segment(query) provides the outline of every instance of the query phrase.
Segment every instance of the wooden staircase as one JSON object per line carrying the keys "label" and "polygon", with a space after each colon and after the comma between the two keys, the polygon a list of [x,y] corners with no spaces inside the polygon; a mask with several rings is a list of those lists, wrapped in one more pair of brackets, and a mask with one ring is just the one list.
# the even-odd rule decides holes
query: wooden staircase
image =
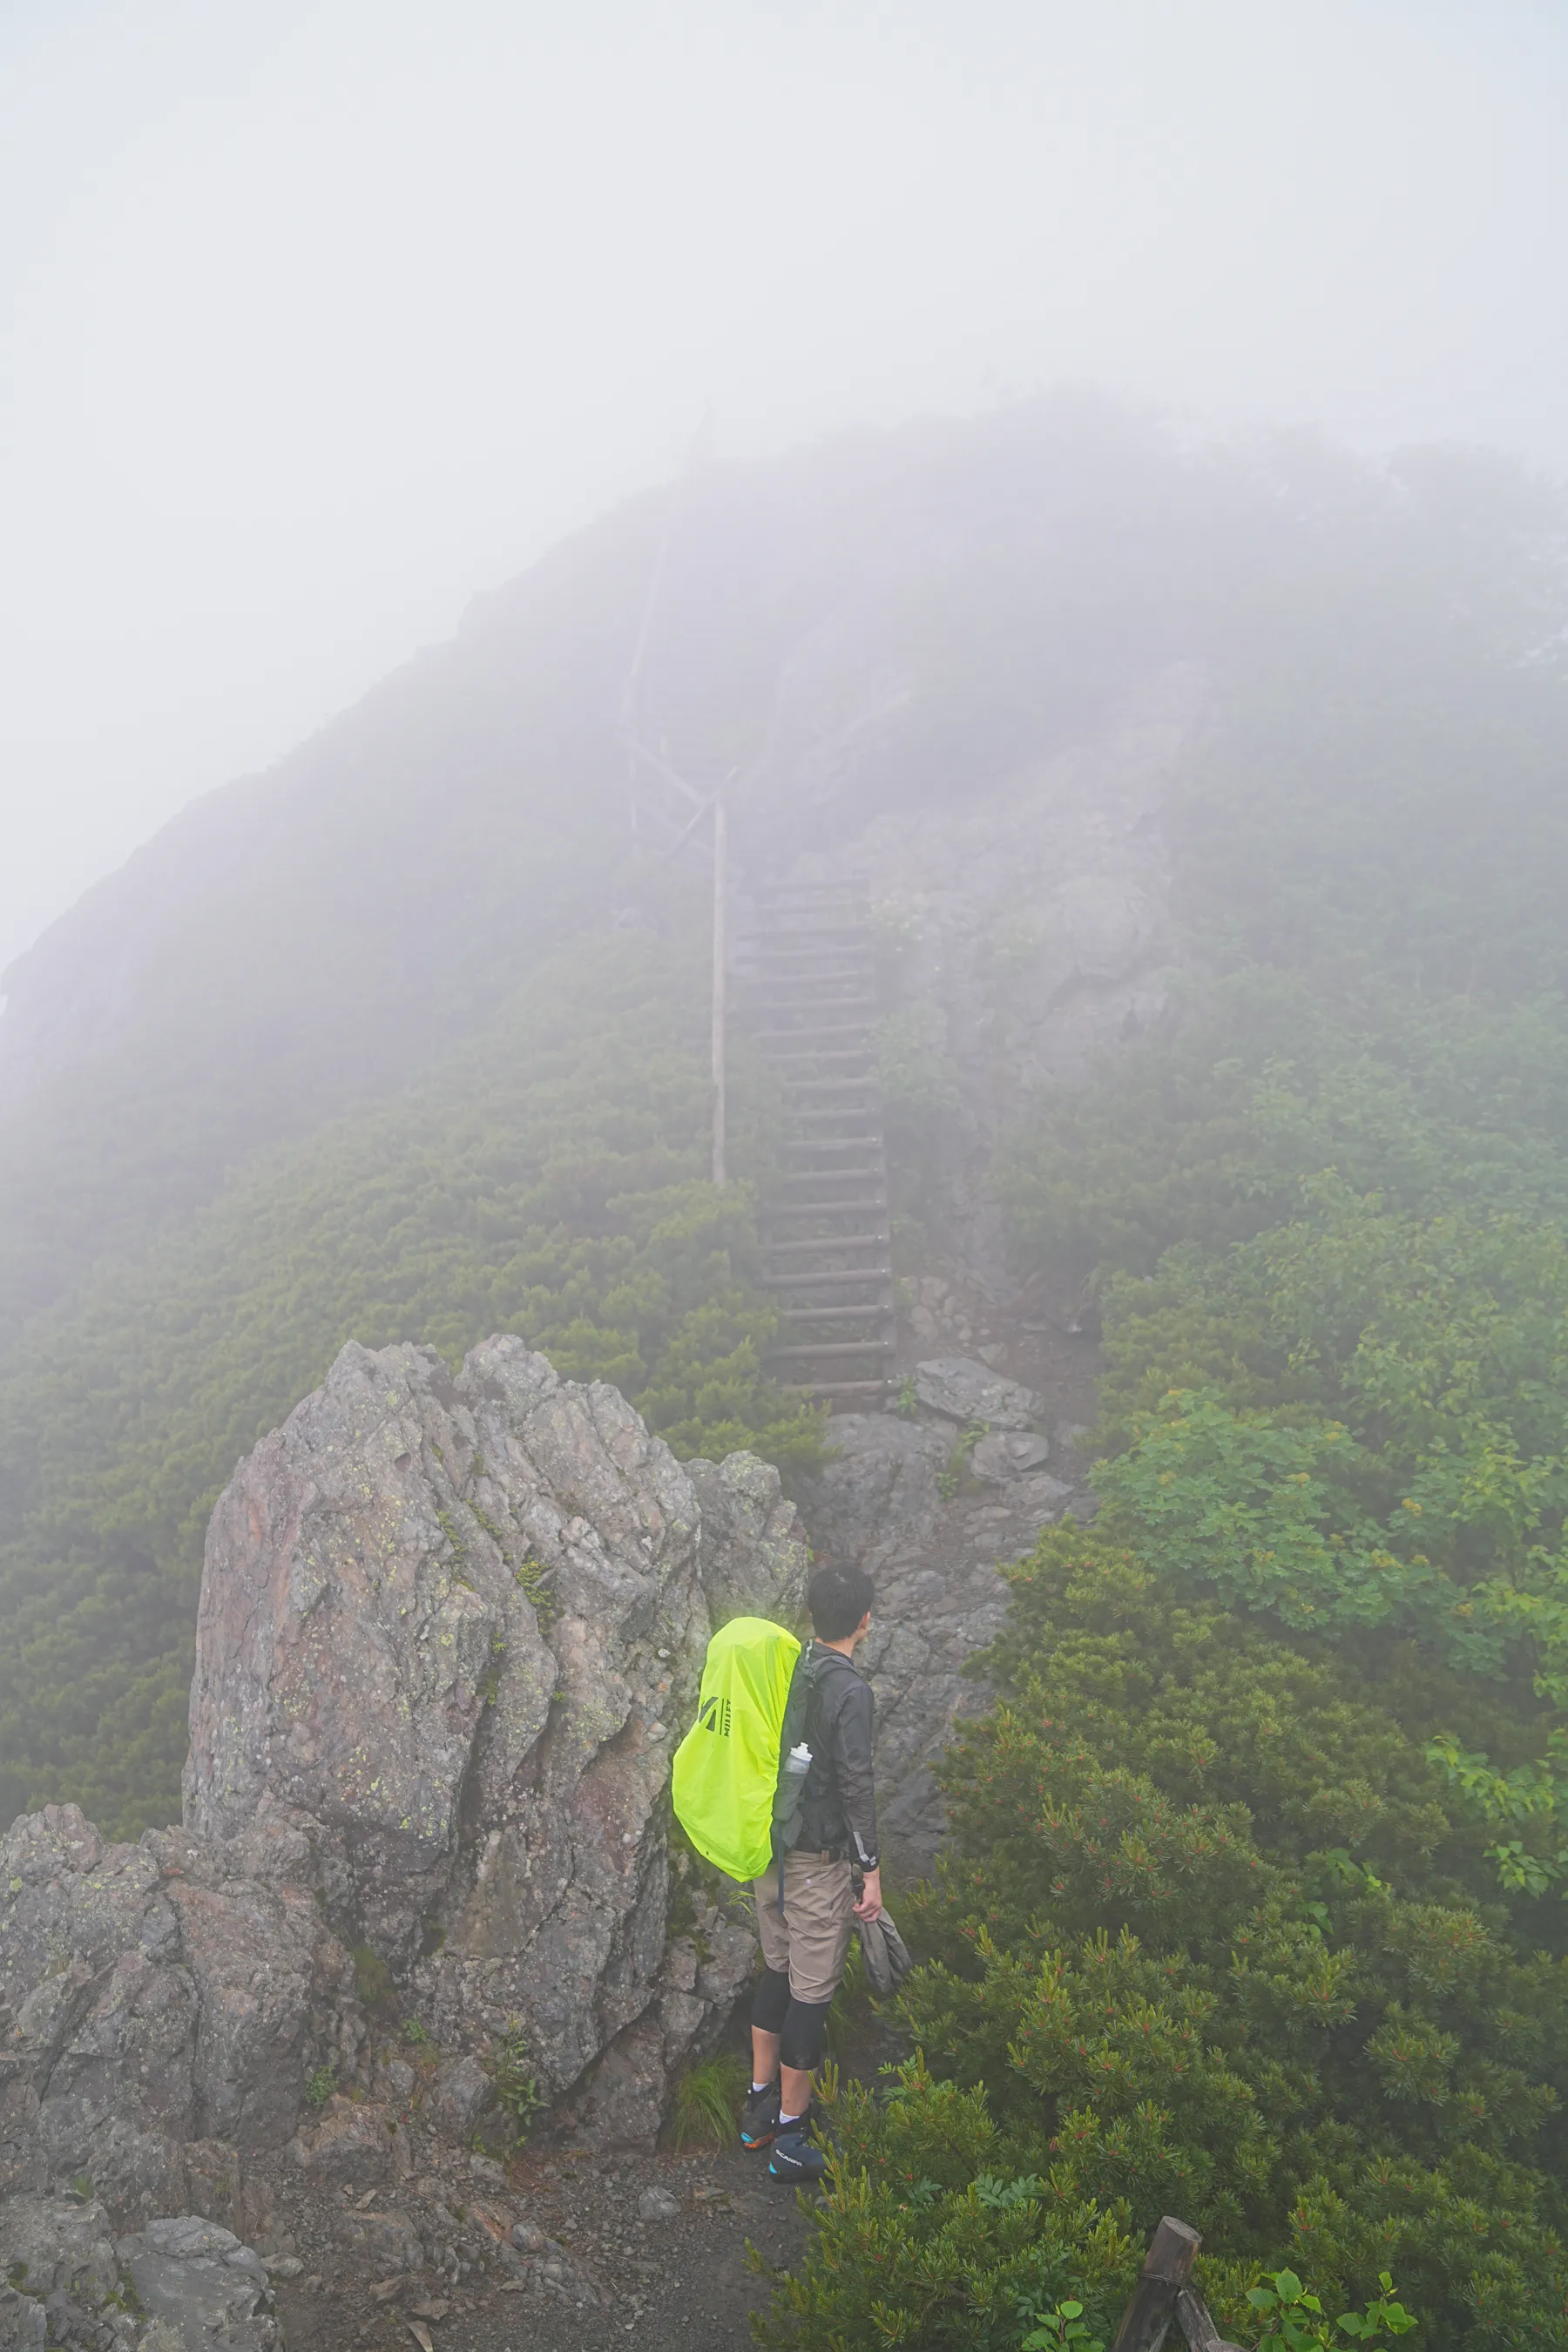
{"label": "wooden staircase", "polygon": [[859,885],[845,883],[774,886],[758,893],[752,1027],[764,1055],[778,1071],[788,1113],[782,1169],[759,1211],[764,1286],[779,1296],[780,1332],[765,1360],[772,1376],[841,1409],[874,1409],[883,1402],[896,1343],[882,1106],[876,1069],[877,1000],[874,944]]}

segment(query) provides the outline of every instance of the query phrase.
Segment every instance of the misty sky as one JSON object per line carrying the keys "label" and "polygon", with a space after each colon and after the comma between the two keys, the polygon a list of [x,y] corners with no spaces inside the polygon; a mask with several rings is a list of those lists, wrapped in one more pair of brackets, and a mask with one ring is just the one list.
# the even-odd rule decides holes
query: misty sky
{"label": "misty sky", "polygon": [[1205,426],[1310,421],[1372,448],[1431,436],[1493,439],[1568,472],[1568,5],[1548,0],[0,0],[0,965],[191,793],[270,760],[579,519],[677,467],[709,407],[721,455],[765,450],[841,424],[984,405],[1064,380],[1100,383]]}

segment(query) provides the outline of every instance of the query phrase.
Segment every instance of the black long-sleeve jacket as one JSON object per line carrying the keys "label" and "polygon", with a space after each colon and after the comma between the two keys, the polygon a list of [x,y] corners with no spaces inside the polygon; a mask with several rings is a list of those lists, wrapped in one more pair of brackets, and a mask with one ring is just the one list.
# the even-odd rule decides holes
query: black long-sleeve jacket
{"label": "black long-sleeve jacket", "polygon": [[814,1643],[816,1690],[807,1737],[814,1753],[803,1796],[799,1845],[809,1850],[841,1850],[868,1871],[878,1866],[878,1843],[873,1769],[875,1705],[873,1690],[843,1654]]}

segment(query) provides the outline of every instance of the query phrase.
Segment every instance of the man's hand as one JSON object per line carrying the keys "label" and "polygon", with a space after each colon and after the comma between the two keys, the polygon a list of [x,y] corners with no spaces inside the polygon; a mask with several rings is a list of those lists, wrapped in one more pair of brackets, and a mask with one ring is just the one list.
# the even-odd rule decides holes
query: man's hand
{"label": "man's hand", "polygon": [[883,1909],[880,1887],[879,1869],[873,1869],[865,1874],[860,1897],[854,1905],[854,1916],[868,1923],[879,1918]]}

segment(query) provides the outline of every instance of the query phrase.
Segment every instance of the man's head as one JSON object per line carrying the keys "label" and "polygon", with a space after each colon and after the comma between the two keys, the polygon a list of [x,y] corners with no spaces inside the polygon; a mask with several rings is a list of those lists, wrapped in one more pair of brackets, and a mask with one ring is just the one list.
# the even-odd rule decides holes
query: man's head
{"label": "man's head", "polygon": [[816,1639],[827,1643],[841,1643],[860,1633],[875,1600],[872,1578],[861,1568],[824,1568],[813,1574],[807,1588],[807,1604]]}

